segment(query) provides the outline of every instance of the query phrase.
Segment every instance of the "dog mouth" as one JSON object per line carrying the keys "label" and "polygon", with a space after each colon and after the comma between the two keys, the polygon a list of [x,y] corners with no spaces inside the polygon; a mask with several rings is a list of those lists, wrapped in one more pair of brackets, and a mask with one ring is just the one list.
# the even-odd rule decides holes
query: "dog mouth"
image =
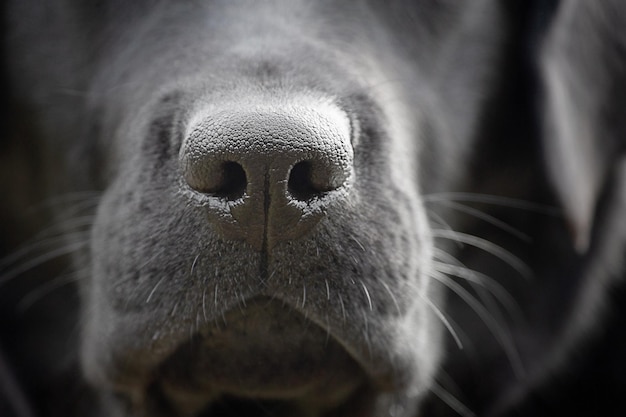
{"label": "dog mouth", "polygon": [[359,390],[341,403],[333,407],[310,403],[305,399],[264,399],[239,397],[232,395],[225,395],[210,404],[198,413],[186,414],[177,414],[198,417],[313,417],[366,416],[363,404],[367,399],[366,390]]}
{"label": "dog mouth", "polygon": [[224,315],[208,329],[195,334],[160,365],[150,391],[153,407],[160,410],[167,409],[171,411],[166,417],[271,416],[279,417],[296,416],[319,417],[368,415],[357,411],[367,404],[372,385],[364,370],[339,342],[325,330],[294,310],[275,300],[258,300],[241,310],[236,309]]}

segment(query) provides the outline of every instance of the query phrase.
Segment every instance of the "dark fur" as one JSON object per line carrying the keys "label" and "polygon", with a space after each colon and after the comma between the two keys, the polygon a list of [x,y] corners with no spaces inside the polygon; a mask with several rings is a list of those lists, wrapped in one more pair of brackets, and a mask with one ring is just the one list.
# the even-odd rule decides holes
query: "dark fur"
{"label": "dark fur", "polygon": [[[626,166],[623,160],[626,130],[626,7],[618,0],[588,1],[278,1],[4,1],[3,83],[5,107],[0,152],[0,416],[275,416],[623,415],[626,410],[625,314]],[[285,198],[279,185],[295,161],[284,155],[308,149],[321,159],[336,144],[331,164],[300,180]],[[215,186],[211,146],[221,152],[235,152],[247,175],[247,191]],[[281,149],[267,127],[293,139]],[[258,179],[265,178],[262,193],[254,192]],[[215,122],[229,134],[215,135]]]}

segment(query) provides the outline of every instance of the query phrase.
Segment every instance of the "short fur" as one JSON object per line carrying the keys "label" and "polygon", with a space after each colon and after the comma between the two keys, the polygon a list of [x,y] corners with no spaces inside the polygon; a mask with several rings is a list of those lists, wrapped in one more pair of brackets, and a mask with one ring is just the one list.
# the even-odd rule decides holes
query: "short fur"
{"label": "short fur", "polygon": [[[5,115],[0,143],[0,255],[0,416],[204,417],[219,416],[454,416],[623,415],[626,384],[625,286],[626,134],[626,7],[620,0],[522,1],[233,1],[9,0],[4,3],[3,82]],[[237,175],[223,169],[217,153],[234,160]],[[292,167],[305,158],[302,174]]]}

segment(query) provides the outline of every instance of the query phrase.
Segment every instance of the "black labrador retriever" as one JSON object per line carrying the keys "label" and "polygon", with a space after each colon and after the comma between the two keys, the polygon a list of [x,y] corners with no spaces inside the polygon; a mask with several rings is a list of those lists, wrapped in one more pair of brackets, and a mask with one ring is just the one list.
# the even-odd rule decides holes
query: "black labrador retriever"
{"label": "black labrador retriever", "polygon": [[620,415],[626,383],[625,301],[626,167],[623,160],[626,130],[626,5],[618,0],[453,1],[449,0],[336,1],[116,0],[3,1],[3,113],[0,176],[3,193],[0,215],[0,415],[5,416],[188,417],[249,416],[365,417],[555,415]]}

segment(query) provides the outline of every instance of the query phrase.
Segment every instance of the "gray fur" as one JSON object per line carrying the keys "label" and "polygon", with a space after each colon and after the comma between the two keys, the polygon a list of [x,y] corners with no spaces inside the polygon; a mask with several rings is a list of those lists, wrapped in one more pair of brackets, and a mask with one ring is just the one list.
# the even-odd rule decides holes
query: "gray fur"
{"label": "gray fur", "polygon": [[[549,401],[574,400],[578,387],[559,380],[569,371],[596,383],[607,400],[592,407],[609,414],[618,377],[588,373],[596,355],[605,355],[610,364],[624,364],[595,329],[620,330],[610,341],[619,346],[626,338],[615,322],[624,312],[613,306],[609,291],[623,289],[625,228],[621,216],[626,203],[622,157],[625,127],[618,109],[624,108],[625,8],[617,1],[526,2],[372,1],[101,1],[7,1],[5,68],[12,114],[3,145],[2,184],[10,189],[0,219],[6,237],[0,274],[0,311],[7,324],[0,327],[0,344],[11,364],[0,371],[0,382],[19,383],[39,416],[90,415],[106,417],[255,415],[411,417],[417,415],[555,415]],[[0,391],[0,409],[21,417],[22,401],[12,402]],[[25,210],[43,201],[42,217]],[[31,234],[36,240],[20,252],[17,246]],[[22,185],[16,187],[15,166],[24,171]],[[571,403],[567,415],[589,413]],[[223,170],[225,161],[235,166],[235,173]]]}

